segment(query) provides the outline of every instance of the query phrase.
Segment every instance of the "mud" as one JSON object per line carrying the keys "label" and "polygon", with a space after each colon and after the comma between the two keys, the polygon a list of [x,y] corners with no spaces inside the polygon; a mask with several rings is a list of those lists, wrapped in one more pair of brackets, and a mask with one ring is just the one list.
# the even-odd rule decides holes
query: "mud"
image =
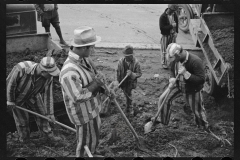
{"label": "mud", "polygon": [[[160,52],[155,50],[135,50],[136,56],[140,62],[143,74],[138,80],[138,87],[132,92],[134,111],[134,115],[130,115],[128,119],[139,136],[143,137],[145,141],[145,145],[150,150],[148,153],[140,151],[137,147],[135,138],[121,116],[115,104],[111,101],[107,114],[101,118],[102,122],[100,137],[100,143],[97,150],[105,157],[169,157],[223,157],[231,157],[234,153],[233,144],[234,146],[234,124],[233,120],[234,110],[234,104],[232,99],[223,98],[220,103],[215,102],[214,98],[204,94],[204,103],[207,114],[208,120],[211,126],[213,132],[219,136],[226,138],[232,145],[221,146],[221,143],[214,138],[197,128],[194,122],[194,118],[191,110],[188,116],[183,110],[183,96],[177,99],[173,102],[171,120],[168,126],[159,124],[155,132],[144,135],[144,126],[146,119],[155,115],[157,111],[157,102],[159,97],[168,83],[169,71],[161,68],[160,61]],[[8,156],[23,157],[50,157],[54,156],[65,157],[74,157],[76,148],[75,133],[53,125],[54,133],[64,139],[59,143],[47,142],[41,139],[38,132],[31,132],[32,142],[25,144],[20,144],[17,140],[17,134],[12,133],[8,133],[7,144]],[[116,52],[117,54],[98,53],[99,49],[96,49],[96,54],[92,55],[92,59],[96,65],[97,68],[106,75],[108,84],[117,78],[115,72],[117,61],[121,56],[120,50],[114,49],[106,49],[110,52]],[[125,111],[125,98],[122,91],[119,88],[116,92],[118,102],[121,108]],[[14,55],[7,55],[7,63],[10,63],[7,70],[11,70],[10,66],[12,66],[15,58],[15,63],[22,60],[20,54],[16,60]],[[204,55],[198,51],[189,51],[197,55],[203,59]],[[157,78],[154,78],[155,73],[159,75]],[[140,94],[144,92],[146,96]],[[61,100],[60,95],[57,99]]]}

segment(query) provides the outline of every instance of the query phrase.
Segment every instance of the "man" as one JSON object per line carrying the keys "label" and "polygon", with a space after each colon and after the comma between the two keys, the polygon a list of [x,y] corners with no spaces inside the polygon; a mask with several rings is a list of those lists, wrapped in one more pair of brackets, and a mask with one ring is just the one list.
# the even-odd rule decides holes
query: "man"
{"label": "man", "polygon": [[168,4],[168,7],[160,17],[159,22],[160,31],[162,35],[160,42],[161,48],[161,63],[163,68],[167,69],[169,66],[169,64],[167,64],[166,57],[166,50],[167,46],[171,43],[176,43],[176,39],[178,32],[178,18],[176,12],[178,8],[177,4]]}
{"label": "man", "polygon": [[129,111],[132,116],[133,114],[132,99],[132,95],[131,93],[132,89],[135,89],[137,84],[137,78],[141,77],[142,74],[141,71],[140,65],[138,61],[134,56],[134,54],[133,47],[129,45],[127,46],[126,46],[122,53],[123,53],[124,57],[121,58],[118,63],[117,70],[117,81],[120,83],[128,73],[129,77],[120,85],[120,87],[123,91],[125,96],[126,96],[126,112],[128,115]]}
{"label": "man", "polygon": [[[19,137],[20,142],[28,142],[30,137],[29,122],[29,117],[28,113],[15,107],[16,105],[23,108],[27,108],[35,112],[46,116],[54,121],[55,119],[53,113],[54,113],[53,106],[53,94],[52,90],[53,80],[53,76],[57,76],[60,72],[55,63],[54,59],[50,57],[45,57],[38,63],[27,61],[21,62],[16,65],[8,76],[6,81],[7,83],[7,105],[8,109],[13,111],[13,114],[16,125],[17,130],[20,138]],[[46,137],[56,141],[60,140],[60,138],[54,136],[47,120],[34,116],[39,129]]]}
{"label": "man", "polygon": [[[198,56],[194,55],[183,49],[181,45],[174,43],[170,43],[167,49],[167,60],[176,62],[172,65],[172,78],[169,79],[170,87],[174,87],[173,84],[176,80],[177,82],[176,87],[172,90],[160,114],[161,116],[161,122],[164,124],[168,124],[170,119],[171,112],[170,107],[171,109],[172,102],[179,94],[181,91],[186,101],[186,107],[190,107],[193,112],[195,117],[195,121],[198,127],[202,126],[208,132],[208,123],[206,119],[206,113],[204,107],[202,96],[202,90],[205,79],[204,67],[202,60]],[[180,74],[179,79],[173,78],[178,74]]]}
{"label": "man", "polygon": [[90,27],[84,26],[86,27],[80,27],[74,30],[74,37],[71,43],[71,47],[69,51],[68,56],[62,68],[59,79],[62,87],[62,91],[67,112],[71,122],[76,126],[77,134],[77,141],[76,156],[80,157],[87,156],[83,146],[87,145],[88,146],[92,154],[96,154],[96,149],[98,145],[100,136],[100,129],[101,121],[99,115],[102,105],[99,92],[101,92],[103,84],[104,86],[105,77],[99,72],[98,74],[94,67],[93,62],[88,58],[94,51],[95,44],[101,41],[101,37],[96,36],[94,29]]}
{"label": "man", "polygon": [[37,12],[38,21],[40,21],[42,22],[42,26],[44,27],[46,32],[50,32],[50,23],[55,28],[56,32],[58,35],[60,39],[60,44],[67,46],[69,45],[64,41],[64,40],[62,36],[61,29],[59,24],[60,24],[58,11],[58,5],[56,4],[34,4],[35,7]]}

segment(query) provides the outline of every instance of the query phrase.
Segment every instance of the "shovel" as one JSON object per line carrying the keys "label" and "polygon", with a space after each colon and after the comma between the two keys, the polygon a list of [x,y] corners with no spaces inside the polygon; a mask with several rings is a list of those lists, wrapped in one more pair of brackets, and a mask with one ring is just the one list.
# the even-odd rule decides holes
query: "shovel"
{"label": "shovel", "polygon": [[[130,74],[126,74],[126,75],[118,85],[117,88],[120,87],[120,86],[126,79],[129,75]],[[108,96],[103,102],[102,104],[106,104],[105,103],[109,98]]]}
{"label": "shovel", "polygon": [[[144,140],[143,138],[138,136],[136,132],[132,126],[124,113],[121,108],[116,99],[115,97],[113,100],[121,114],[121,115],[126,123],[130,129],[134,136],[137,141],[137,145],[140,150],[145,152],[149,152],[149,151],[145,146]],[[110,91],[106,84],[104,84],[105,89],[109,92],[110,92]]]}
{"label": "shovel", "polygon": [[[171,91],[172,87],[177,82],[175,81],[172,86],[168,86],[168,87],[163,93],[160,97],[158,103],[158,111],[155,116],[153,120],[151,120],[145,124],[144,129],[144,134],[146,134],[155,130],[156,129],[151,127],[153,127],[157,124],[156,122],[157,118],[159,115],[162,109],[165,102]],[[179,75],[179,73],[176,77],[176,81],[178,79]]]}
{"label": "shovel", "polygon": [[[30,113],[34,115],[38,116],[49,121],[57,124],[76,133],[77,132],[76,129],[70,127],[57,121],[54,121],[54,122],[49,118],[40,114],[37,113],[21,107],[17,106],[14,106],[17,108]],[[84,146],[85,150],[89,157],[93,157],[93,156],[90,151],[87,145]]]}

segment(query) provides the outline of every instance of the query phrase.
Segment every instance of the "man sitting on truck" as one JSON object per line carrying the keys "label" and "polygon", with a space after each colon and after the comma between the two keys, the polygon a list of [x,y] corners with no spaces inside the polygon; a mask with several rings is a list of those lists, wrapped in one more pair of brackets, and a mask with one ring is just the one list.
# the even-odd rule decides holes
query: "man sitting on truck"
{"label": "man sitting on truck", "polygon": [[176,41],[178,30],[178,18],[176,12],[178,8],[177,4],[169,4],[168,7],[160,17],[159,21],[159,25],[160,31],[162,35],[160,42],[161,48],[161,63],[163,68],[167,69],[170,66],[167,64],[166,57],[166,50],[167,46],[171,43],[176,43]]}
{"label": "man sitting on truck", "polygon": [[56,4],[34,4],[35,7],[37,12],[38,21],[40,21],[42,22],[42,26],[44,27],[46,32],[50,32],[50,24],[52,24],[56,31],[60,39],[60,44],[67,46],[69,45],[64,41],[64,40],[62,36],[59,19],[59,15],[57,9],[58,11],[58,5]]}
{"label": "man sitting on truck", "polygon": [[[204,130],[208,131],[209,129],[205,111],[202,97],[202,93],[203,85],[205,81],[205,76],[203,63],[201,59],[197,56],[188,52],[188,51],[184,50],[181,45],[175,43],[171,43],[167,48],[167,60],[174,61],[171,68],[172,74],[170,80],[169,78],[170,87],[175,87],[171,91],[163,108],[160,114],[161,122],[166,125],[169,123],[171,112],[170,108],[174,99],[180,96],[179,93],[182,93],[184,97],[186,105],[185,107],[190,107],[195,116],[195,121],[198,127],[203,126]],[[175,78],[177,74],[181,74],[178,79]],[[173,86],[173,82],[177,81],[176,85],[177,87]]]}
{"label": "man sitting on truck", "polygon": [[[12,110],[17,129],[19,136],[19,141],[25,143],[29,142],[30,135],[29,122],[29,117],[28,113],[14,106],[18,106],[24,108],[29,109],[37,113],[49,117],[54,123],[55,119],[53,113],[54,113],[53,104],[53,93],[52,89],[53,81],[53,76],[57,76],[60,72],[56,65],[54,59],[50,57],[45,57],[38,63],[30,61],[25,61],[21,62],[14,66],[14,67],[8,76],[6,80],[7,84],[7,104],[8,110]],[[59,137],[55,137],[52,132],[48,121],[42,118],[36,116],[35,119],[39,129],[43,134],[45,138],[58,141],[62,139]]]}

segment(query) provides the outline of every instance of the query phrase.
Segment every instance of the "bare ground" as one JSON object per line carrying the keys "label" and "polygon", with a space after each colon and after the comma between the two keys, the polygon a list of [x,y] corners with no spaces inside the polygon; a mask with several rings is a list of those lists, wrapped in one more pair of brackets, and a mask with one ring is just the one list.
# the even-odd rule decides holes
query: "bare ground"
{"label": "bare ground", "polygon": [[[222,98],[221,101],[216,102],[213,97],[204,94],[204,102],[208,120],[211,126],[212,131],[218,136],[226,138],[232,145],[221,146],[220,142],[208,134],[204,133],[203,130],[199,129],[195,126],[193,114],[190,111],[189,115],[184,112],[182,107],[183,101],[182,97],[176,99],[172,109],[171,121],[168,126],[158,125],[156,130],[152,133],[144,135],[144,125],[147,118],[154,116],[157,111],[157,103],[158,99],[168,82],[169,71],[161,68],[160,61],[160,51],[152,50],[136,50],[136,56],[140,62],[143,74],[138,81],[138,87],[132,92],[133,96],[133,100],[135,115],[128,118],[138,135],[144,138],[145,146],[149,148],[149,152],[143,152],[138,149],[133,135],[121,116],[121,115],[114,103],[110,103],[110,107],[107,115],[101,118],[102,122],[100,137],[100,143],[97,150],[106,157],[175,157],[173,156],[182,157],[232,157],[234,153],[234,116],[234,106],[233,99]],[[7,135],[7,155],[17,157],[54,157],[58,156],[63,157],[74,157],[76,148],[75,133],[54,125],[53,126],[55,134],[61,136],[63,140],[61,143],[56,143],[43,141],[39,136],[38,132],[32,132],[31,136],[32,142],[25,144],[20,144],[17,140],[18,135],[12,132]],[[96,49],[97,53],[91,56],[98,69],[106,75],[108,83],[116,79],[115,72],[117,61],[121,56],[120,50],[114,49]],[[10,53],[7,57],[7,72],[8,74],[15,63],[22,61],[22,57]],[[125,99],[121,90],[116,90],[117,100],[123,110],[125,109]],[[55,101],[61,101],[61,92],[55,91]],[[202,52],[192,51],[191,52],[203,58]],[[103,51],[113,52],[117,54],[107,54]],[[154,78],[154,74],[159,74],[159,78]],[[56,83],[55,87],[58,88]]]}

